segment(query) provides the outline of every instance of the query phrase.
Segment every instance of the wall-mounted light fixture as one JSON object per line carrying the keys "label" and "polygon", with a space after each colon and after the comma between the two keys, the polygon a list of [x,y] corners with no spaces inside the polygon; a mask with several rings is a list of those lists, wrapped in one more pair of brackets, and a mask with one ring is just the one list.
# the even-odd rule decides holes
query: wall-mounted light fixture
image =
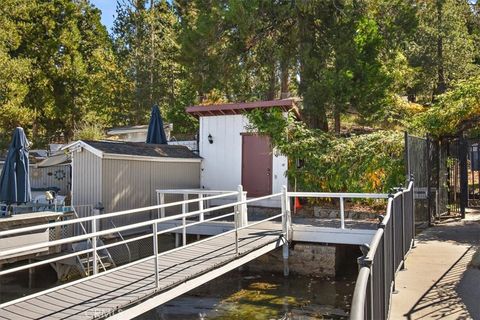
{"label": "wall-mounted light fixture", "polygon": [[208,135],[208,140],[210,144],[213,144],[213,138],[211,134]]}

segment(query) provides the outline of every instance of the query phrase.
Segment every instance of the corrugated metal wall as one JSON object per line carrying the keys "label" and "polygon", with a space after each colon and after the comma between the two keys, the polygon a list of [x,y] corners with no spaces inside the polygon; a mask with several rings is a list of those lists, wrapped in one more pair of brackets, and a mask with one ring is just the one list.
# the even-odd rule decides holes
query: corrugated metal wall
{"label": "corrugated metal wall", "polygon": [[[72,203],[80,217],[90,216],[92,207],[102,201],[102,160],[98,157],[86,150],[81,151],[83,152],[72,152]],[[77,227],[75,230],[77,233],[82,231]],[[86,229],[90,230],[90,225],[85,225]]]}
{"label": "corrugated metal wall", "polygon": [[[103,162],[103,203],[105,207],[105,212],[113,212],[155,205],[157,200],[155,190],[162,189],[199,188],[200,180],[200,163],[182,162],[169,162],[126,160],[105,159]],[[156,215],[156,212],[140,213],[134,217],[115,218],[114,223],[118,226],[136,222],[145,221]],[[170,202],[174,200],[172,197],[167,197],[166,201]],[[178,212],[180,208],[173,208]],[[167,213],[173,211],[167,209]]]}
{"label": "corrugated metal wall", "polygon": [[[131,160],[101,159],[85,149],[81,152],[74,152],[72,156],[72,168],[73,172],[72,183],[72,202],[80,216],[86,216],[91,214],[91,207],[82,207],[86,205],[95,205],[101,201],[107,213],[155,205],[157,202],[155,189],[164,189],[200,188],[200,162],[168,162]],[[135,218],[129,217],[120,217],[113,220],[116,226],[144,221],[157,216],[157,211],[137,214]],[[175,200],[179,200],[182,196],[166,196],[166,202],[171,202]],[[102,222],[102,228],[108,228],[112,226],[110,221]],[[181,208],[174,208],[166,213],[181,213]],[[91,226],[85,226],[88,230]]]}

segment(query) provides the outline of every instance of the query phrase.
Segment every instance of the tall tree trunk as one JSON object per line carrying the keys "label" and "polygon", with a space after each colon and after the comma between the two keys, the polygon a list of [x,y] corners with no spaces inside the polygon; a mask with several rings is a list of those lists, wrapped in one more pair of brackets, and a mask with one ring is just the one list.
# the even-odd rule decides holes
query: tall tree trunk
{"label": "tall tree trunk", "polygon": [[266,95],[266,99],[269,100],[274,100],[276,97],[276,89],[275,91],[276,83],[275,63],[273,60],[271,68],[271,72],[269,80],[269,85],[268,90]]}
{"label": "tall tree trunk", "polygon": [[323,110],[317,110],[319,111],[309,113],[308,117],[309,119],[310,126],[315,129],[319,129],[325,132],[328,132],[328,121],[326,116],[326,112]]}
{"label": "tall tree trunk", "polygon": [[135,109],[133,113],[134,115],[134,125],[140,124],[141,119],[140,118],[141,111],[140,94],[140,68],[139,53],[140,39],[139,28],[140,28],[138,20],[140,15],[139,13],[140,7],[139,1],[136,0],[134,4],[135,16],[135,31],[134,35],[135,39],[134,60],[135,75],[134,77],[135,103]]}
{"label": "tall tree trunk", "polygon": [[290,97],[289,86],[289,66],[288,62],[284,59],[281,63],[281,93],[280,97],[281,99],[285,99]]}
{"label": "tall tree trunk", "polygon": [[437,39],[437,64],[438,62],[437,71],[438,79],[437,81],[436,94],[443,94],[446,90],[446,83],[444,71],[443,50],[443,10],[443,6],[444,0],[437,0],[436,4],[437,6],[437,30],[438,34]]}
{"label": "tall tree trunk", "polygon": [[151,107],[155,102],[154,101],[153,87],[154,89],[154,55],[155,33],[155,26],[154,28],[155,12],[154,14],[155,5],[154,0],[150,0],[151,28],[150,32],[151,30],[150,59],[150,71],[149,69],[150,77],[150,93],[150,103]]}
{"label": "tall tree trunk", "polygon": [[338,134],[340,133],[341,125],[341,116],[339,111],[335,110],[334,113],[334,130],[336,134]]}

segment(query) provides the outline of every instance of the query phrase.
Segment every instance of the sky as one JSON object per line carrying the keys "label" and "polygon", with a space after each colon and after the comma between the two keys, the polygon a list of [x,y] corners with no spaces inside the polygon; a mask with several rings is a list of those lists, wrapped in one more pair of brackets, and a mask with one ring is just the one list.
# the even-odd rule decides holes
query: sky
{"label": "sky", "polygon": [[[102,11],[102,15],[101,19],[102,23],[106,26],[110,33],[113,26],[114,17],[116,12],[116,0],[90,0],[94,5]],[[470,3],[475,3],[478,1],[476,0],[470,0]]]}
{"label": "sky", "polygon": [[102,15],[101,19],[102,23],[106,26],[109,31],[110,32],[113,26],[114,16],[116,12],[116,0],[91,0],[91,4],[92,3],[98,8],[102,11]]}

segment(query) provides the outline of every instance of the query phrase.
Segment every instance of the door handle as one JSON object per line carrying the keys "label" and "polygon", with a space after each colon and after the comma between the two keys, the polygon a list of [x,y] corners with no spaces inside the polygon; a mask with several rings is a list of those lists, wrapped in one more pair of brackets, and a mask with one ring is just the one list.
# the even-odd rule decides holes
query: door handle
{"label": "door handle", "polygon": [[267,176],[270,176],[271,172],[271,169],[269,168],[267,168]]}

